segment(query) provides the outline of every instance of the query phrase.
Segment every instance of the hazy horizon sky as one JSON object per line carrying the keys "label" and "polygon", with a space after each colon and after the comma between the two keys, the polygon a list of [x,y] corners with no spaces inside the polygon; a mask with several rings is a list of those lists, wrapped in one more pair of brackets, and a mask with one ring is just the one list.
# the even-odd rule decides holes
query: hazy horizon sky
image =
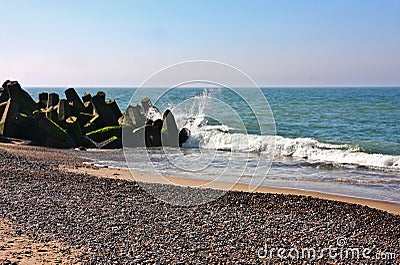
{"label": "hazy horizon sky", "polygon": [[245,72],[261,86],[400,86],[400,0],[286,1],[209,1],[130,1],[26,0],[0,1],[0,82],[7,79],[18,80],[25,86],[137,86],[154,73],[170,65],[190,60],[211,60],[229,64]]}

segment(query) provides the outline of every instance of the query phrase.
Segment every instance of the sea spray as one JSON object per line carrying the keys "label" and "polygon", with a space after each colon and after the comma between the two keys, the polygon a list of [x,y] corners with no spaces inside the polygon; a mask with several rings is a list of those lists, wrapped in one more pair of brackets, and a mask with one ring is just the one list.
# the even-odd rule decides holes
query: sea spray
{"label": "sea spray", "polygon": [[198,148],[213,149],[221,151],[233,151],[257,153],[267,156],[284,157],[291,157],[294,159],[311,161],[309,162],[331,163],[339,167],[366,167],[375,169],[400,171],[400,156],[380,154],[372,154],[364,152],[360,146],[353,144],[337,144],[321,142],[315,139],[298,137],[296,138],[291,138],[273,135],[263,135],[240,133],[236,133],[238,129],[225,124],[210,124],[209,119],[205,114],[207,109],[213,107],[210,103],[212,96],[210,91],[206,89],[198,96],[195,96],[190,108],[174,108],[176,116],[178,127],[186,127],[191,130],[191,135],[183,147],[190,148]]}

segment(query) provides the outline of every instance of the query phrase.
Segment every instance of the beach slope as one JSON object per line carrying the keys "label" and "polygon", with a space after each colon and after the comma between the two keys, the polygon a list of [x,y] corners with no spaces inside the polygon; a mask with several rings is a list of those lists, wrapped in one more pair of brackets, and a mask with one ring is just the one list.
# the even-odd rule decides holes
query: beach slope
{"label": "beach slope", "polygon": [[[108,178],[99,176],[109,174],[103,169],[93,169],[102,172],[96,176],[86,173],[71,172],[61,168],[81,168],[83,160],[52,149],[11,144],[0,144],[0,216],[10,227],[33,242],[43,243],[57,241],[65,248],[74,249],[78,256],[75,262],[104,263],[226,263],[259,263],[265,261],[275,263],[281,261],[277,255],[265,257],[259,255],[260,248],[313,248],[318,249],[336,247],[344,242],[342,246],[370,248],[375,252],[396,253],[400,246],[400,216],[362,205],[300,195],[280,194],[275,190],[271,193],[253,193],[238,191],[229,191],[220,199],[195,207],[177,207],[150,197],[137,182],[119,178],[115,171]],[[168,185],[171,193],[194,188]],[[346,260],[345,264],[359,264],[361,260]],[[333,261],[329,257],[324,256],[320,259]],[[7,250],[1,249],[0,254]],[[149,185],[164,185],[156,183]]]}

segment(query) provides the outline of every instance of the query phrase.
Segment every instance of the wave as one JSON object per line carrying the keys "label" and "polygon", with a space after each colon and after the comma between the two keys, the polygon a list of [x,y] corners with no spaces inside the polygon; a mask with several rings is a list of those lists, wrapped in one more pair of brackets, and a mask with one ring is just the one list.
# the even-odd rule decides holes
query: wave
{"label": "wave", "polygon": [[290,138],[274,135],[268,135],[246,134],[238,132],[235,129],[223,124],[215,125],[209,124],[209,116],[205,114],[215,105],[208,104],[211,100],[213,91],[209,91],[205,89],[201,95],[194,97],[194,101],[190,102],[189,107],[173,110],[179,128],[185,127],[191,131],[190,137],[182,147],[202,148],[226,151],[245,152],[258,153],[270,158],[289,157],[295,160],[300,160],[321,165],[327,164],[339,167],[366,167],[372,169],[396,171],[400,171],[400,156],[394,155],[374,153],[369,152],[358,145],[325,143],[311,138]]}
{"label": "wave", "polygon": [[338,144],[324,143],[312,138],[288,138],[280,136],[256,135],[237,133],[231,133],[229,127],[223,125],[217,126],[206,125],[193,131],[187,142],[186,142],[183,147],[202,148],[220,150],[224,151],[245,152],[260,153],[258,154],[273,156],[277,158],[282,157],[290,157],[294,159],[303,160],[320,163],[331,163],[337,166],[344,167],[364,167],[378,169],[400,171],[400,156],[365,153],[359,146],[346,144]]}

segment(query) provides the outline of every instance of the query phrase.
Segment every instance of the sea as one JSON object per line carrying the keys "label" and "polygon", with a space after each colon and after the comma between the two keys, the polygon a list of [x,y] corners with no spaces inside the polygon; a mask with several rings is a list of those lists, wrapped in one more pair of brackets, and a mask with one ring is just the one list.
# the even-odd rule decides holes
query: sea
{"label": "sea", "polygon": [[[94,164],[120,168],[129,168],[133,170],[186,178],[246,183],[256,185],[297,189],[362,198],[400,203],[400,87],[310,87],[262,88],[255,93],[255,88],[239,88],[235,90],[213,86],[193,88],[185,87],[168,91],[155,98],[157,89],[76,87],[77,94],[105,92],[107,99],[115,99],[122,111],[129,105],[140,104],[141,97],[150,97],[154,105],[162,112],[167,108],[172,110],[179,129],[186,127],[190,129],[191,135],[181,148],[159,148],[122,150],[99,150],[75,151],[78,155],[92,159]],[[63,98],[65,88],[58,87],[46,88],[32,87],[26,89],[35,100],[40,92],[56,92]]]}

